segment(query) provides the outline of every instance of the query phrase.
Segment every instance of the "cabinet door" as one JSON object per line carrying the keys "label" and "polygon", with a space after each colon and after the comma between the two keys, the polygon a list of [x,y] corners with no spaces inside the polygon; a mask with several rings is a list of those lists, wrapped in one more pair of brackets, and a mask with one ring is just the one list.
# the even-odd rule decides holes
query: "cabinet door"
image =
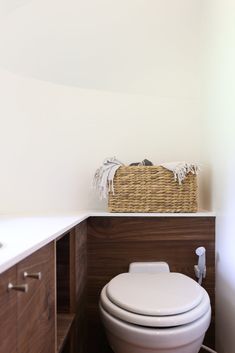
{"label": "cabinet door", "polygon": [[[18,353],[55,353],[55,285],[54,248],[54,244],[50,242],[50,244],[37,251],[17,265],[17,279],[19,283],[23,281],[28,284],[28,293],[17,292],[17,339]],[[27,271],[28,277],[24,278],[24,273]],[[37,275],[41,275],[41,279],[35,278]]]}
{"label": "cabinet door", "polygon": [[0,353],[17,353],[16,342],[16,319],[17,321],[16,314],[16,293],[13,291],[8,291],[7,287],[9,283],[16,284],[16,267],[14,267],[0,275]]}

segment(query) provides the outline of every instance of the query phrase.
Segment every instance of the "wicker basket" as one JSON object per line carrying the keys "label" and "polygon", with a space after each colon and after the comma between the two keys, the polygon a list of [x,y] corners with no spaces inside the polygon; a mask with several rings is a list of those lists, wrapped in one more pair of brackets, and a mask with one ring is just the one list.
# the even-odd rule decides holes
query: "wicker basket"
{"label": "wicker basket", "polygon": [[115,194],[109,193],[108,207],[110,212],[178,212],[197,212],[198,208],[197,201],[197,178],[195,174],[189,173],[184,180],[181,185],[175,180],[172,172],[160,166],[122,166],[117,171],[114,178],[114,186]]}

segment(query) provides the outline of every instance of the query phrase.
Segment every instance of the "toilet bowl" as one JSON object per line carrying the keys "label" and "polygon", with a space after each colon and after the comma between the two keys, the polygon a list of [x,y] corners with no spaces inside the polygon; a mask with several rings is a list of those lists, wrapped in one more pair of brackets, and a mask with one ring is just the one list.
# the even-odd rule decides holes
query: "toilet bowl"
{"label": "toilet bowl", "polygon": [[209,326],[211,317],[211,310],[209,297],[207,293],[197,282],[182,274],[178,273],[166,272],[168,273],[124,273],[117,276],[110,281],[102,290],[100,297],[100,309],[101,319],[105,328],[108,340],[111,347],[115,353],[198,353],[202,344],[205,334]]}

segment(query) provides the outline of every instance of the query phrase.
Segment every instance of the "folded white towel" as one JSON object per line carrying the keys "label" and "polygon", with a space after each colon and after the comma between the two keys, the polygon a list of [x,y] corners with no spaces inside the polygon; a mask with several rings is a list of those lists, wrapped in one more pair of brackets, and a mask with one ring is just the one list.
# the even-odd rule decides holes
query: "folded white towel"
{"label": "folded white towel", "polygon": [[[123,163],[118,160],[114,157],[105,159],[101,167],[96,171],[93,182],[94,187],[98,190],[101,199],[107,199],[109,192],[115,193],[113,180],[116,172],[120,167],[124,165]],[[200,169],[198,165],[194,163],[178,162],[171,162],[169,163],[165,163],[161,164],[161,166],[171,171],[172,171],[175,180],[181,185],[183,180],[184,180],[188,173],[198,174],[199,169]]]}
{"label": "folded white towel", "polygon": [[99,193],[100,199],[105,199],[107,198],[110,191],[114,194],[114,186],[113,181],[115,174],[119,167],[123,165],[123,163],[118,160],[114,157],[110,158],[105,159],[102,165],[96,172],[94,178],[93,183],[95,187],[98,191]]}
{"label": "folded white towel", "polygon": [[193,163],[179,162],[172,162],[168,163],[165,163],[161,164],[161,166],[173,172],[174,176],[174,179],[179,182],[180,186],[181,185],[183,180],[184,180],[188,173],[198,174],[200,168],[197,164]]}

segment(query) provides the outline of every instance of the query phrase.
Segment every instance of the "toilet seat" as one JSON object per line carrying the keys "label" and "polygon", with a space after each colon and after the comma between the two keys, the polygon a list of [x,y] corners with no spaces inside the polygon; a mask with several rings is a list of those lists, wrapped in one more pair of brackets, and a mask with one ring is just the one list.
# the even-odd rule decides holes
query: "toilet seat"
{"label": "toilet seat", "polygon": [[153,274],[145,273],[123,273],[115,277],[109,282],[106,290],[108,298],[115,304],[125,310],[138,314],[152,316],[159,316],[174,315],[189,311],[195,307],[201,302],[203,295],[203,289],[198,283],[187,276],[180,273],[167,272],[169,273],[157,273]]}
{"label": "toilet seat", "polygon": [[102,290],[100,302],[102,307],[113,316],[126,322],[148,327],[170,327],[188,324],[200,318],[207,312],[210,305],[209,297],[206,291],[193,280],[183,274],[175,273],[139,274],[133,273],[123,273],[110,281]]}

